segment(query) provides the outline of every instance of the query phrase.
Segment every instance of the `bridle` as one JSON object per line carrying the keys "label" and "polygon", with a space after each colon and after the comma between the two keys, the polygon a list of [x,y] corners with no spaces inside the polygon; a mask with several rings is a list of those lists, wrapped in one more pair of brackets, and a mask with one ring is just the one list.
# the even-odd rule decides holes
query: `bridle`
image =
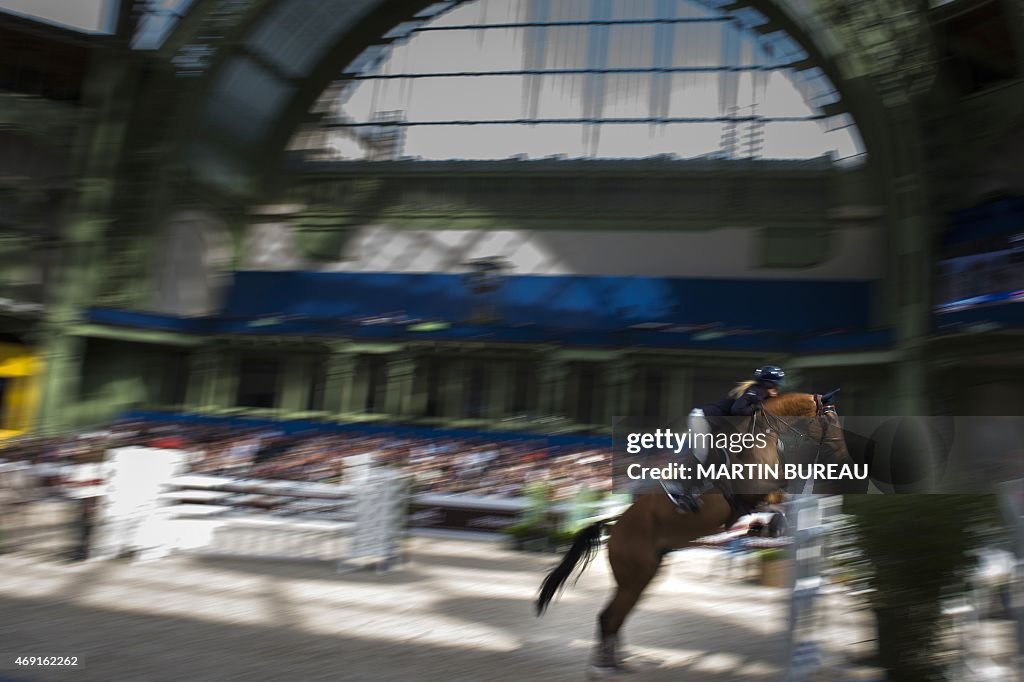
{"label": "bridle", "polygon": [[[782,434],[787,431],[796,434],[800,440],[814,440],[809,434],[799,428],[782,416],[773,413],[763,407],[755,413],[751,422],[750,433],[754,434],[757,428],[757,423],[759,418],[763,420],[769,432],[774,432],[778,437],[776,445],[776,452],[780,464],[784,469],[786,462],[783,445],[781,439]],[[815,394],[814,398],[816,403],[816,412],[815,417],[822,421],[826,422],[832,417],[838,416],[837,408],[827,399],[823,399],[822,395]],[[821,455],[821,449],[825,443],[838,442],[843,441],[843,436],[827,437],[829,424],[824,423],[821,436],[817,441],[817,445],[814,463],[817,464]]]}

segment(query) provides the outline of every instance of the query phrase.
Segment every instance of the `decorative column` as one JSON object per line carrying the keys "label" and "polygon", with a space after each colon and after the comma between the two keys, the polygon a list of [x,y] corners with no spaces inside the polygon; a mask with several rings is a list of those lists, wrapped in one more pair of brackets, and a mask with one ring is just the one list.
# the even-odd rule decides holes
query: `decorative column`
{"label": "decorative column", "polygon": [[188,366],[188,384],[186,394],[186,406],[188,410],[203,411],[212,406],[213,388],[219,357],[218,349],[211,347],[202,347],[193,352],[189,357]]}
{"label": "decorative column", "polygon": [[932,264],[929,246],[931,236],[920,201],[924,199],[923,178],[913,175],[905,175],[895,187],[898,209],[897,223],[898,255],[897,272],[900,279],[898,286],[898,313],[896,319],[896,339],[904,358],[896,364],[895,391],[898,401],[897,410],[902,415],[923,415],[928,413],[924,350],[931,320],[929,283]]}
{"label": "decorative column", "polygon": [[512,398],[511,393],[513,386],[511,364],[507,361],[497,361],[489,364],[488,370],[490,377],[486,402],[486,417],[491,420],[497,421],[507,417]]}
{"label": "decorative column", "polygon": [[426,417],[430,393],[430,383],[433,367],[431,359],[426,359],[417,362],[413,375],[408,415],[415,419]]}
{"label": "decorative column", "polygon": [[369,396],[370,376],[371,369],[368,356],[364,354],[360,354],[355,357],[355,365],[352,384],[351,395],[350,408],[348,412],[354,414],[365,414],[367,411],[367,405]]}
{"label": "decorative column", "polygon": [[407,356],[397,356],[388,358],[387,371],[386,413],[394,417],[405,417],[410,415],[413,384],[416,366],[416,360]]}
{"label": "decorative column", "polygon": [[[648,374],[660,378],[658,405],[657,415],[651,415],[666,419],[669,415],[669,402],[671,391],[671,375],[670,368],[663,364],[661,358],[657,358],[656,364],[648,365],[647,370]],[[644,391],[646,398],[646,386],[645,384]]]}
{"label": "decorative column", "polygon": [[76,426],[76,421],[72,406],[76,404],[79,396],[84,346],[84,340],[55,330],[50,332],[51,336],[45,346],[44,357],[45,380],[40,412],[40,418],[43,429],[50,432],[62,430]]}
{"label": "decorative column", "polygon": [[108,50],[102,51],[91,64],[83,92],[83,108],[96,113],[82,136],[73,161],[73,173],[78,179],[77,195],[74,204],[61,220],[62,265],[49,292],[42,354],[45,358],[43,396],[39,417],[41,430],[50,433],[76,426],[76,405],[79,398],[84,344],[82,339],[71,336],[72,326],[81,321],[87,308],[97,300],[102,276],[107,274],[109,245],[108,228],[115,218],[113,211],[123,144],[138,82],[137,59],[131,59],[125,33],[121,33],[127,14],[119,15],[118,32]]}
{"label": "decorative column", "polygon": [[894,366],[892,392],[895,404],[888,406],[894,414],[923,415],[929,411],[927,400],[929,394],[926,379],[925,347],[931,323],[930,285],[932,267],[931,248],[933,237],[928,221],[932,211],[929,200],[920,127],[920,115],[915,109],[915,102],[897,88],[895,96],[889,95],[881,132],[884,164],[887,200],[889,254],[887,288],[896,345],[902,356]]}
{"label": "decorative column", "polygon": [[240,366],[237,355],[229,348],[222,348],[216,354],[216,363],[214,368],[208,401],[208,405],[218,408],[230,407],[235,405],[238,387]]}
{"label": "decorative column", "polygon": [[579,399],[581,383],[581,376],[583,369],[583,363],[565,363],[562,396],[563,394],[562,403],[563,414],[573,423],[582,423],[581,416],[579,412]]}
{"label": "decorative column", "polygon": [[442,375],[443,379],[442,392],[442,413],[444,417],[455,419],[465,418],[466,408],[466,396],[467,384],[466,377],[467,363],[463,360],[455,359],[449,361],[443,368]]}
{"label": "decorative column", "polygon": [[611,362],[606,366],[604,375],[608,398],[606,402],[606,415],[609,425],[612,418],[617,416],[624,417],[632,415],[632,390],[636,375],[636,367],[631,359],[621,359]]}
{"label": "decorative column", "polygon": [[282,382],[282,389],[279,394],[278,401],[278,409],[284,412],[298,412],[306,410],[310,386],[310,363],[307,355],[295,355],[289,354],[285,360]]}
{"label": "decorative column", "polygon": [[566,389],[569,367],[564,361],[556,358],[546,358],[541,365],[539,381],[539,396],[538,405],[541,416],[565,416]]}
{"label": "decorative column", "polygon": [[693,407],[693,386],[692,369],[688,367],[670,367],[667,373],[667,416],[673,419],[687,416]]}
{"label": "decorative column", "polygon": [[191,353],[187,362],[187,370],[188,374],[184,409],[194,411],[203,405],[205,393],[205,384],[209,371],[208,367],[210,363],[209,352],[206,348],[198,348]]}
{"label": "decorative column", "polygon": [[351,412],[352,408],[356,363],[356,355],[340,349],[332,349],[327,365],[324,394],[324,410],[332,415],[339,415]]}

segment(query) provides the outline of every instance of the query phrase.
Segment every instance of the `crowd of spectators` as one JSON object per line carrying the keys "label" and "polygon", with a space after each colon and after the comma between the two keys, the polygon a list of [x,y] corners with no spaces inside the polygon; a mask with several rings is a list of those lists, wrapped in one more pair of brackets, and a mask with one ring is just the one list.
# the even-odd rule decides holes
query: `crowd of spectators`
{"label": "crowd of spectators", "polygon": [[568,499],[582,490],[605,492],[612,490],[610,449],[591,449],[580,447],[551,447],[546,441],[473,439],[458,439],[442,434],[407,436],[373,434],[312,432],[287,434],[267,428],[242,429],[219,425],[191,425],[142,422],[122,422],[101,430],[58,438],[30,437],[11,440],[0,445],[0,460],[26,460],[58,470],[65,465],[101,461],[107,449],[136,445],[186,450],[191,472],[259,478],[328,482],[343,481],[348,457],[370,458],[375,464],[402,468],[412,476],[414,492],[504,496],[509,497],[522,495],[527,484],[546,481],[557,499]]}
{"label": "crowd of spectators", "polygon": [[995,252],[949,259],[939,263],[939,276],[937,281],[938,301],[940,305],[961,302],[978,297],[1024,291],[1024,247],[1019,246],[1014,249],[1007,249]]}

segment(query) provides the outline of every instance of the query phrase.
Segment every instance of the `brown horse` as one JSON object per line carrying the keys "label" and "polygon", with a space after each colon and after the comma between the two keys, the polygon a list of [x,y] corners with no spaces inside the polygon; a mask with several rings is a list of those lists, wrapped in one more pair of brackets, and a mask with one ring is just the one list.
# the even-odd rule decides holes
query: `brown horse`
{"label": "brown horse", "polygon": [[[617,586],[613,596],[598,617],[599,640],[593,664],[594,672],[609,674],[626,670],[618,654],[618,634],[625,620],[658,570],[664,556],[671,551],[688,547],[695,539],[715,533],[741,513],[780,497],[786,483],[782,480],[745,481],[742,493],[732,496],[732,501],[724,494],[704,494],[700,510],[682,514],[662,492],[640,495],[631,506],[616,519],[599,521],[581,530],[563,559],[545,578],[536,602],[537,615],[542,615],[553,597],[557,594],[582,560],[584,569],[599,548],[604,528],[614,521],[608,542],[608,557]],[[779,439],[783,432],[794,434],[816,448],[816,459],[851,463],[836,410],[813,394],[794,393],[766,400],[762,413],[751,418],[750,427],[766,431],[766,447],[751,449],[735,458],[741,464],[780,464]]]}

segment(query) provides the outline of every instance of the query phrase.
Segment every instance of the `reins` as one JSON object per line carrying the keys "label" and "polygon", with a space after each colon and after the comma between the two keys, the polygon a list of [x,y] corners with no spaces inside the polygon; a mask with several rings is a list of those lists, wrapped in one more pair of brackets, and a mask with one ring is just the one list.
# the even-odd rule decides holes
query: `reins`
{"label": "reins", "polygon": [[[780,464],[785,467],[785,456],[781,441],[783,430],[780,424],[803,440],[813,440],[809,434],[798,428],[781,416],[773,413],[763,407],[754,416],[751,423],[751,434],[756,430],[758,415],[762,417],[767,425],[768,430],[775,432],[780,438],[776,445],[776,453]],[[815,417],[822,421],[832,415],[836,415],[837,411],[834,405],[823,404],[818,396],[815,396],[816,402],[818,408]],[[821,438],[818,439],[814,463],[818,464],[821,454],[821,449],[826,442],[838,442],[842,440],[842,436],[826,438],[828,431],[828,425],[825,425],[822,430]]]}

